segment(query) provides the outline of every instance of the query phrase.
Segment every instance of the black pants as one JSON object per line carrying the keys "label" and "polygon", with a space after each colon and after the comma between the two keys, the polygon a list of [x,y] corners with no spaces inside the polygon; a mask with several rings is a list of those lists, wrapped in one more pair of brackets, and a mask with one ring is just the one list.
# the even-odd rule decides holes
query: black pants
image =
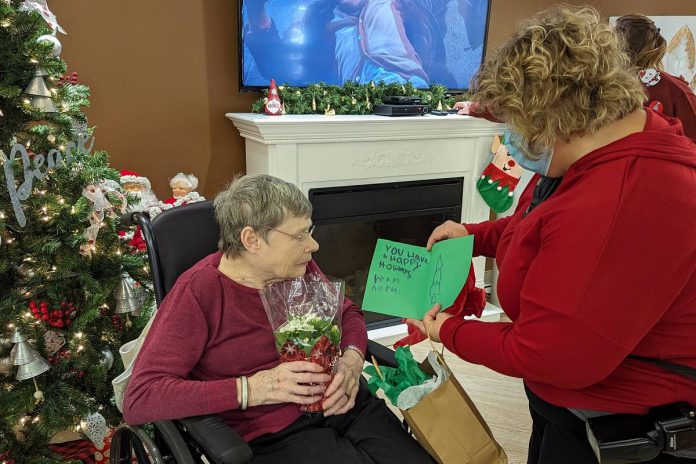
{"label": "black pants", "polygon": [[365,385],[361,383],[354,408],[343,415],[325,417],[321,415],[303,416],[281,431],[256,438],[249,443],[255,456],[249,463],[258,464],[305,464],[309,463],[354,464],[434,464],[432,458],[404,429],[397,417],[393,414],[382,400],[373,397]]}
{"label": "black pants", "polygon": [[[531,391],[524,385],[529,401],[529,408],[533,422],[528,454],[528,464],[594,464],[598,462],[592,450],[587,437],[585,422],[566,409],[551,404],[540,398]],[[696,460],[675,457],[668,455],[660,455],[657,459],[648,462],[656,464],[683,463],[695,464]]]}

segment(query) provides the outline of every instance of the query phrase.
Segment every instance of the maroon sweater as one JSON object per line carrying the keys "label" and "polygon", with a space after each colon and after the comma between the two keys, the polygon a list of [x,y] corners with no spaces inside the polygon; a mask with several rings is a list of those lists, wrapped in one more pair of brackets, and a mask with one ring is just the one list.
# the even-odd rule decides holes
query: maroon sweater
{"label": "maroon sweater", "polygon": [[[203,259],[180,277],[161,305],[134,367],[124,402],[124,418],[130,425],[209,414],[221,414],[227,424],[233,427],[247,442],[263,434],[278,432],[300,417],[299,406],[292,403],[258,406],[241,411],[237,402],[236,377],[274,368],[279,362],[273,335],[258,290],[238,284],[217,270],[222,254],[218,252]],[[362,311],[346,298],[342,316],[342,348],[352,343],[365,352],[368,340]],[[321,272],[313,260],[307,267],[307,272]]]}
{"label": "maroon sweater", "polygon": [[631,353],[696,367],[696,144],[681,134],[680,122],[649,110],[645,129],[588,154],[572,165],[555,193],[524,218],[523,213],[529,203],[530,189],[523,196],[522,205],[514,215],[494,222],[466,225],[475,238],[475,253],[495,257],[499,267],[498,294],[501,305],[513,322],[490,323],[450,319],[443,324],[440,334],[445,346],[467,361],[483,365],[507,375],[521,377],[536,394],[554,405],[611,412],[644,413],[648,407],[683,400],[696,404],[696,382],[642,361],[625,359]]}
{"label": "maroon sweater", "polygon": [[648,99],[645,104],[652,109],[657,110],[668,116],[677,118],[681,121],[685,135],[696,140],[696,96],[686,81],[679,77],[674,76],[664,71],[659,71],[660,75],[660,80],[654,84],[644,84],[645,88],[648,93]]}

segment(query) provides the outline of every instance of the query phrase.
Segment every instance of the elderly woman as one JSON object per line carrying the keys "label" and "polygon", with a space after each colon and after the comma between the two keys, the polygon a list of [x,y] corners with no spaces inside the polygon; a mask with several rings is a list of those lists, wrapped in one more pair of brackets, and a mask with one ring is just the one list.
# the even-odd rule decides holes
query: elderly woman
{"label": "elderly woman", "polygon": [[[319,365],[301,361],[280,363],[271,328],[258,292],[272,282],[300,277],[309,272],[321,272],[311,257],[319,246],[312,236],[311,205],[296,186],[267,175],[250,175],[238,179],[215,198],[215,210],[220,229],[220,251],[205,258],[181,276],[163,302],[136,363],[124,402],[124,419],[132,424],[218,413],[250,444],[254,454],[253,463],[301,463],[330,461],[340,463],[429,463],[432,459],[404,429],[385,404],[359,385],[367,341],[365,324],[361,311],[347,298],[342,311],[343,333],[341,343],[343,354],[337,363],[336,374],[327,388],[323,385],[330,380]],[[299,405],[313,403],[323,398],[324,415],[307,416],[300,413]],[[247,378],[249,393],[247,410],[242,410],[241,383],[243,375]]]}
{"label": "elderly woman", "polygon": [[615,28],[624,37],[626,50],[634,66],[638,68],[639,77],[648,94],[647,104],[650,108],[679,119],[682,123],[686,135],[696,140],[696,96],[685,80],[681,77],[674,76],[661,69],[661,63],[666,53],[667,45],[665,38],[660,34],[660,30],[651,19],[643,15],[635,14],[630,14],[617,18]]}
{"label": "elderly woman", "polygon": [[[498,293],[500,303],[512,322],[487,323],[453,318],[434,307],[422,321],[410,321],[465,360],[524,380],[533,421],[528,463],[597,463],[587,437],[584,421],[568,409],[599,412],[644,414],[652,407],[684,400],[696,406],[696,381],[635,355],[696,368],[696,194],[696,146],[683,134],[679,121],[642,108],[645,93],[622,49],[622,43],[609,25],[602,23],[595,9],[560,6],[541,13],[521,27],[496,55],[490,57],[476,78],[473,99],[487,112],[509,125],[508,150],[521,165],[539,174],[522,197],[520,208],[510,217],[478,224],[445,223],[434,230],[428,245],[444,239],[473,234],[476,254],[495,257],[499,268]],[[662,454],[655,462],[682,462]]]}

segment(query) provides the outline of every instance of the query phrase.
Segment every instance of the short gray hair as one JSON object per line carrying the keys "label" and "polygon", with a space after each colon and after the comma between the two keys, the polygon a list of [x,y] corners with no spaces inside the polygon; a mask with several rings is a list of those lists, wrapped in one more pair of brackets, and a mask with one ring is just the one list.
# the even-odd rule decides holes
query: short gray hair
{"label": "short gray hair", "polygon": [[227,188],[216,196],[214,203],[216,218],[220,229],[219,249],[228,258],[238,257],[246,249],[241,241],[241,231],[248,226],[258,233],[265,240],[269,232],[266,227],[275,228],[289,217],[310,217],[312,212],[312,205],[297,186],[273,176],[262,174],[238,176],[229,184]]}

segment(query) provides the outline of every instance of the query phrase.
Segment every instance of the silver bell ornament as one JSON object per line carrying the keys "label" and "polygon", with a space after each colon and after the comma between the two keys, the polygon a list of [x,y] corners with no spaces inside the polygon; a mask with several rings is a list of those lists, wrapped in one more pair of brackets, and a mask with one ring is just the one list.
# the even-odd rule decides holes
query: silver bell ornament
{"label": "silver bell ornament", "polygon": [[10,342],[14,344],[24,341],[26,341],[26,337],[18,330],[16,329],[10,338]]}
{"label": "silver bell ornament", "polygon": [[101,363],[106,369],[107,371],[111,369],[113,365],[115,360],[114,355],[109,348],[105,348],[102,352],[103,357]]}
{"label": "silver bell ornament", "polygon": [[17,372],[16,379],[21,381],[30,379],[35,377],[46,372],[50,369],[50,365],[47,361],[40,357],[31,362],[26,364],[20,365]]}
{"label": "silver bell ornament", "polygon": [[27,341],[21,341],[15,345],[11,353],[12,360],[14,365],[25,365],[33,362],[37,359],[40,359],[41,357],[37,350]]}
{"label": "silver bell ornament", "polygon": [[37,42],[42,43],[50,43],[52,46],[52,55],[57,58],[61,53],[62,49],[62,45],[56,36],[49,34],[43,35],[37,38]]}
{"label": "silver bell ornament", "polygon": [[126,274],[123,274],[115,291],[115,313],[127,313],[139,310],[143,301],[142,291],[134,280]]}

